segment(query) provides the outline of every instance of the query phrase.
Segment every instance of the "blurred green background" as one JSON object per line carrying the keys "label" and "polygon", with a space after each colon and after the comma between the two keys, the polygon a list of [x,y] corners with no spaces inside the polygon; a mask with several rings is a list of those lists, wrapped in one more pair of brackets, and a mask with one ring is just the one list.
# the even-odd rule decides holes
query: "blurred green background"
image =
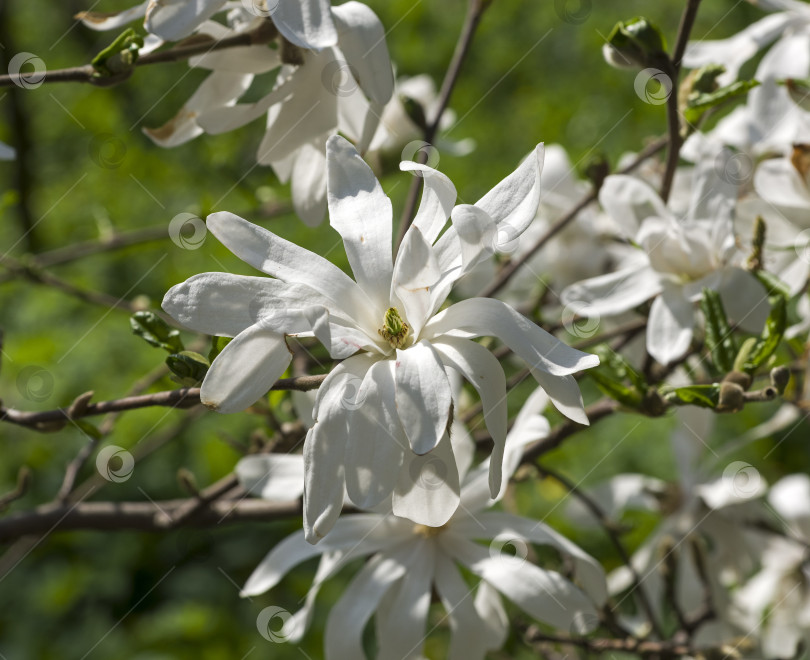
{"label": "blurred green background", "polygon": [[[22,240],[18,162],[0,163],[0,245],[13,258],[143,228],[155,228],[155,240],[52,268],[54,274],[75,286],[156,309],[167,287],[205,270],[252,271],[209,236],[197,250],[181,249],[168,238],[168,222],[178,214],[229,210],[256,221],[345,265],[336,235],[327,224],[310,230],[289,214],[265,220],[267,208],[288,203],[289,191],[253,159],[263,128],[261,121],[221,137],[204,136],[173,150],[158,149],[140,131],[160,125],[174,114],[206,75],[178,63],[140,69],[125,83],[105,90],[81,84],[46,84],[34,90],[0,89],[0,140],[14,144],[22,138],[11,118],[15,106],[28,139],[25,201],[35,226],[28,240]],[[230,526],[204,531],[182,530],[167,534],[56,532],[39,542],[16,544],[0,559],[0,658],[129,658],[141,660],[189,658],[321,658],[325,617],[351,570],[324,589],[311,632],[300,649],[266,642],[254,627],[258,611],[271,604],[295,610],[311,579],[312,565],[307,563],[270,594],[249,601],[238,598],[238,588],[274,543],[301,526],[296,522]],[[633,91],[634,74],[605,66],[600,49],[614,22],[643,13],[660,24],[672,42],[683,1],[605,3],[494,1],[482,23],[450,105],[462,119],[448,137],[475,139],[478,149],[464,159],[442,154],[439,166],[455,182],[461,200],[472,201],[505,176],[538,141],[563,144],[579,167],[602,154],[612,162],[665,130],[664,107],[644,104]],[[160,366],[164,355],[130,333],[128,312],[86,302],[0,270],[0,324],[4,333],[0,394],[5,405],[31,410],[64,406],[80,393],[94,389],[97,400],[124,396],[135,382]],[[250,415],[224,416],[152,409],[123,414],[104,443],[136,450],[157,437],[171,438],[163,448],[136,465],[132,478],[122,483],[101,482],[90,500],[157,500],[184,496],[175,474],[180,467],[192,471],[201,487],[229,473],[240,455],[227,440],[243,442],[266,421]],[[675,475],[665,438],[672,420],[643,421],[621,415],[575,437],[546,460],[571,478],[591,485],[619,472],[638,471],[669,479]],[[369,0],[389,30],[388,45],[400,75],[427,73],[440,85],[464,15],[464,1]],[[23,51],[35,54],[51,69],[87,63],[114,35],[92,32],[71,19],[73,12],[90,8],[75,0],[63,2],[6,2],[2,21],[4,58]],[[87,440],[76,428],[43,435],[6,424],[0,426],[0,491],[11,491],[21,464],[34,471],[29,493],[9,507],[12,514],[53,499],[66,466]],[[554,483],[537,481],[520,485],[516,499],[523,514],[543,516],[612,566],[617,558],[598,531],[584,535],[571,528],[555,503],[564,494]],[[693,33],[697,38],[729,36],[762,14],[735,0],[705,1]],[[398,215],[411,177],[394,172],[382,179]],[[718,442],[730,440],[750,419],[722,419]],[[428,656],[440,658],[447,632],[441,625],[428,644]],[[532,657],[517,639],[511,639],[499,657]],[[772,456],[774,467],[795,449],[795,435]],[[118,11],[129,3],[103,0],[93,5],[95,11]],[[80,475],[80,482],[96,475],[92,457]],[[165,377],[149,389],[155,391],[177,387]],[[274,77],[268,73],[253,84],[271,86]],[[576,23],[562,20],[566,7],[578,17]],[[653,521],[642,520],[636,543]]]}

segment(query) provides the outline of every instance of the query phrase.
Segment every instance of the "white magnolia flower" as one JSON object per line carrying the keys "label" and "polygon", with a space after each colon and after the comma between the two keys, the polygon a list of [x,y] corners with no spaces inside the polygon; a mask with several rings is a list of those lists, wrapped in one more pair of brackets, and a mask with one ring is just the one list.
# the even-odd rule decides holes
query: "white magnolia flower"
{"label": "white magnolia flower", "polygon": [[786,529],[786,536],[771,535],[761,557],[762,568],[735,593],[734,600],[739,625],[759,640],[764,657],[781,658],[796,657],[799,643],[803,641],[805,648],[810,641],[810,571],[807,565],[807,548],[810,541],[810,480],[805,474],[795,474],[782,479],[773,486],[768,496],[769,503]]}
{"label": "white magnolia flower", "polygon": [[742,234],[749,242],[753,235],[755,219],[761,216],[766,223],[765,266],[768,271],[775,273],[788,287],[792,297],[803,290],[810,274],[810,189],[807,184],[810,177],[810,163],[806,146],[795,145],[790,156],[765,160],[758,166],[754,175],[754,188],[758,197],[742,201],[739,207]]}
{"label": "white magnolia flower", "polygon": [[[631,563],[640,579],[640,585],[659,617],[665,605],[665,581],[663,575],[663,552],[673,552],[676,569],[676,597],[683,612],[692,615],[699,611],[704,601],[705,588],[694,558],[692,544],[696,542],[703,555],[716,611],[721,618],[726,617],[730,586],[737,584],[752,571],[758,551],[757,538],[745,528],[746,521],[767,519],[767,514],[760,501],[768,488],[754,466],[738,461],[729,462],[718,479],[715,469],[703,468],[700,464],[713,423],[713,413],[704,409],[682,408],[676,412],[680,424],[670,437],[678,472],[678,480],[669,485],[642,475],[621,475],[592,492],[602,507],[615,515],[623,508],[660,511],[663,519],[631,558]],[[608,575],[609,592],[616,594],[626,590],[634,584],[633,573],[626,565]],[[640,628],[645,617],[640,615],[629,622]]]}
{"label": "white magnolia flower", "polygon": [[[483,258],[500,229],[519,236],[534,216],[538,203],[543,151],[540,144],[517,170],[475,204],[454,206],[457,192],[448,178],[432,168],[408,161],[400,165],[403,170],[420,172],[425,183],[421,204],[394,261],[392,257],[392,206],[369,167],[347,141],[336,135],[327,141],[328,202],[331,226],[341,234],[355,281],[326,260],[232,214],[219,212],[208,217],[208,229],[241,259],[275,278],[244,277],[222,273],[203,273],[169,290],[162,307],[183,325],[206,334],[235,337],[213,362],[202,385],[201,400],[220,412],[241,411],[266,393],[292,360],[285,336],[316,336],[339,363],[319,388],[314,416],[317,422],[306,438],[307,484],[305,495],[305,529],[313,543],[330,529],[340,512],[344,483],[354,504],[366,508],[379,504],[394,491],[394,512],[408,503],[409,482],[401,493],[396,482],[401,466],[432,451],[452,457],[446,430],[453,416],[451,388],[445,368],[456,370],[478,390],[494,445],[490,487],[495,494],[500,488],[507,415],[505,381],[502,368],[490,352],[470,339],[486,335],[498,338],[529,365],[531,372],[562,413],[581,423],[587,423],[579,388],[572,374],[598,364],[598,358],[570,348],[498,300],[469,298],[440,311],[455,281]],[[440,236],[449,216],[453,224]]]}
{"label": "white magnolia flower", "polygon": [[617,271],[586,280],[565,289],[562,294],[562,301],[576,310],[580,316],[595,318],[621,313],[652,299],[646,334],[648,352],[662,364],[668,364],[684,355],[691,344],[695,321],[695,302],[700,300],[704,286],[721,293],[727,313],[741,323],[756,328],[764,321],[767,304],[767,294],[756,278],[740,267],[743,255],[737,250],[732,224],[736,202],[737,185],[723,179],[724,165],[733,156],[725,149],[717,159],[705,158],[695,169],[691,202],[685,217],[676,217],[650,186],[633,177],[621,175],[608,176],[599,194],[600,202],[610,216],[640,248],[623,262]]}
{"label": "white magnolia flower", "polygon": [[[372,10],[358,2],[348,2],[331,10],[339,33],[337,44],[318,51],[300,50],[301,64],[282,64],[278,51],[261,44],[212,52],[190,59],[190,66],[211,69],[212,73],[175,117],[164,126],[145,132],[161,146],[177,146],[203,133],[218,134],[239,128],[263,116],[267,116],[267,127],[257,152],[257,162],[272,167],[282,182],[291,181],[293,204],[297,213],[310,227],[321,223],[326,209],[325,143],[329,136],[340,132],[350,138],[361,152],[366,150],[378,125],[382,109],[392,96],[394,85],[392,68],[386,45],[384,28]],[[279,72],[273,89],[254,103],[236,105],[236,101],[250,88],[254,76],[277,68]],[[209,20],[200,27],[201,32],[219,39],[252,27],[251,23],[243,23],[230,30]]]}
{"label": "white magnolia flower", "polygon": [[98,30],[117,29],[144,16],[144,27],[148,33],[166,41],[175,41],[190,36],[206,21],[221,11],[233,9],[244,9],[259,17],[270,17],[280,34],[291,43],[303,48],[320,49],[334,45],[337,40],[337,31],[331,16],[329,0],[244,0],[240,2],[227,2],[223,0],[146,0],[138,5],[123,11],[111,14],[106,14],[87,11],[77,15],[88,27]]}
{"label": "white magnolia flower", "polygon": [[[500,648],[508,633],[508,621],[498,591],[534,618],[565,631],[586,632],[597,620],[596,610],[606,599],[604,572],[596,561],[545,524],[507,513],[488,511],[503,495],[503,491],[490,500],[486,462],[467,473],[473,456],[474,444],[462,427],[451,437],[461,470],[463,504],[443,528],[420,526],[386,512],[342,516],[329,537],[316,547],[307,543],[304,532],[297,532],[278,544],[255,569],[241,593],[246,597],[261,594],[276,586],[294,566],[317,555],[322,558],[302,609],[288,617],[280,634],[289,641],[299,641],[310,624],[315,600],[323,583],[357,558],[370,557],[330,611],[325,631],[325,655],[326,659],[364,658],[362,638],[367,623],[374,614],[377,633],[377,660],[421,659],[426,635],[428,611],[434,589],[443,603],[452,633],[447,657],[453,660],[483,660],[487,651]],[[515,422],[506,442],[506,478],[517,468],[524,446],[548,433],[548,422],[539,414],[548,399],[540,389],[530,397]],[[558,573],[532,564],[527,557],[530,543],[550,545],[572,560],[579,587]],[[457,566],[470,570],[479,579],[476,587],[470,587]],[[515,548],[517,555],[504,552],[504,548]],[[488,547],[475,541],[488,540]]]}

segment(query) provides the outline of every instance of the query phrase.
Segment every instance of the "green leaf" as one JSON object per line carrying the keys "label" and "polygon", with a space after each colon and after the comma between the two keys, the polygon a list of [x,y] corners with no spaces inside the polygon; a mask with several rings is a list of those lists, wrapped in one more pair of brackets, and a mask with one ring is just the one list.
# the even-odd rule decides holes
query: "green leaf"
{"label": "green leaf", "polygon": [[198,353],[191,351],[180,351],[182,352],[170,355],[166,359],[166,364],[174,375],[177,382],[185,386],[193,387],[202,382],[210,366],[209,362],[205,357]]}
{"label": "green leaf", "polygon": [[755,80],[737,81],[727,86],[708,92],[693,91],[688,97],[685,106],[682,110],[685,120],[690,123],[697,123],[706,111],[730,100],[745,95],[748,91],[761,84]]}
{"label": "green leaf", "polygon": [[701,407],[715,409],[719,402],[720,384],[711,384],[709,385],[695,385],[676,388],[669,390],[664,393],[664,398],[670,403],[677,405],[695,405]]}
{"label": "green leaf", "polygon": [[769,296],[781,296],[786,298],[790,298],[790,291],[788,286],[779,278],[775,275],[764,270],[758,270],[752,273],[760,282],[764,286],[767,291]]}
{"label": "green leaf", "polygon": [[[626,406],[634,408],[640,407],[648,385],[642,375],[638,373],[626,359],[612,350],[605,343],[595,347],[594,351],[600,358],[600,365],[587,372],[603,393]],[[629,381],[629,386],[624,384]]]}
{"label": "green leaf", "polygon": [[727,373],[733,369],[734,360],[738,350],[719,294],[715,291],[704,288],[700,305],[705,318],[706,334],[706,344],[711,354],[713,362],[720,372]]}
{"label": "green leaf", "polygon": [[651,66],[660,66],[662,60],[666,55],[666,44],[662,31],[654,24],[644,17],[636,17],[626,21],[617,23],[608,36],[607,41],[610,48],[609,52],[610,56],[609,63],[619,66],[636,66],[641,68]]}
{"label": "green leaf", "polygon": [[144,44],[143,38],[134,31],[131,27],[123,32],[107,47],[99,53],[91,60],[91,64],[98,74],[109,76],[126,72],[131,70],[138,58],[139,50]]}
{"label": "green leaf", "polygon": [[164,349],[170,353],[178,353],[183,351],[184,347],[178,330],[170,327],[163,319],[153,312],[149,311],[138,311],[130,317],[130,324],[133,332],[153,346]]}
{"label": "green leaf", "polygon": [[222,351],[233,338],[226,337],[212,336],[212,344],[208,354],[208,359],[211,364],[214,360]]}
{"label": "green leaf", "polygon": [[778,348],[787,326],[786,299],[782,296],[774,296],[770,298],[771,310],[760,338],[750,352],[744,364],[744,370],[751,373],[764,364]]}

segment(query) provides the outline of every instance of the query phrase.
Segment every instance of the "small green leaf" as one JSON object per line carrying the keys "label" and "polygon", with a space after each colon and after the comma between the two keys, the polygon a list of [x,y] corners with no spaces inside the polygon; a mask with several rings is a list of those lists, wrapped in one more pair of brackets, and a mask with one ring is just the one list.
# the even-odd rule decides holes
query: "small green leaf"
{"label": "small green leaf", "polygon": [[685,120],[692,124],[697,123],[706,111],[728,101],[746,94],[761,83],[755,80],[737,81],[727,86],[708,92],[693,91],[688,97],[685,105],[682,109]]}
{"label": "small green leaf", "polygon": [[133,332],[153,346],[164,349],[170,353],[180,353],[184,347],[178,330],[170,327],[163,319],[153,312],[149,311],[138,311],[130,317],[130,324]]}
{"label": "small green leaf", "polygon": [[135,32],[133,28],[128,28],[117,37],[112,43],[93,58],[91,64],[98,74],[109,76],[126,72],[131,70],[138,58],[139,50],[144,44],[143,38]]}
{"label": "small green leaf", "polygon": [[[625,358],[616,353],[605,344],[595,346],[594,351],[600,358],[599,366],[587,372],[603,393],[626,406],[633,408],[640,408],[647,388],[646,380],[632,366]],[[629,382],[629,386],[624,383]]]}
{"label": "small green leaf", "polygon": [[226,337],[212,336],[212,344],[208,354],[208,359],[211,364],[214,360],[222,351],[233,338]]}
{"label": "small green leaf", "polygon": [[205,357],[198,353],[191,351],[182,351],[182,352],[170,355],[166,359],[166,364],[174,375],[177,382],[185,386],[191,387],[199,385],[204,378],[210,366],[209,362]]}
{"label": "small green leaf", "polygon": [[779,278],[775,275],[764,270],[758,270],[752,273],[760,282],[765,288],[769,296],[781,296],[786,298],[790,298],[790,291],[788,286]]}
{"label": "small green leaf", "polygon": [[666,44],[662,31],[654,24],[644,17],[636,17],[626,21],[617,23],[608,36],[605,55],[611,65],[622,67],[638,67],[659,66],[666,55]]}
{"label": "small green leaf", "polygon": [[715,409],[719,401],[720,388],[720,384],[711,384],[709,385],[695,385],[676,388],[669,390],[664,393],[665,400],[672,404],[679,405],[695,405],[701,407]]}
{"label": "small green leaf", "polygon": [[750,352],[744,366],[745,371],[752,373],[766,362],[777,349],[781,341],[787,326],[786,299],[782,296],[774,296],[770,298],[771,310],[760,338]]}
{"label": "small green leaf", "polygon": [[706,336],[706,344],[711,354],[713,362],[720,372],[727,373],[732,370],[737,352],[737,347],[719,294],[715,291],[704,288],[700,305],[705,318]]}

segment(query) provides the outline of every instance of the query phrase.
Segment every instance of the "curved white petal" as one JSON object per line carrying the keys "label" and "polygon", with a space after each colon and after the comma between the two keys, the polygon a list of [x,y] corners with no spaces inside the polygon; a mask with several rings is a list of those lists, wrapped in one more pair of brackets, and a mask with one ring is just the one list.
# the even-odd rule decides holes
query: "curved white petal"
{"label": "curved white petal", "polygon": [[286,369],[292,357],[283,334],[266,329],[266,326],[259,322],[240,333],[230,342],[214,360],[204,378],[200,392],[201,402],[208,407],[222,413],[230,413],[244,410],[265,394]]}
{"label": "curved white petal", "polygon": [[650,266],[645,256],[644,263],[606,274],[584,280],[565,288],[561,295],[562,301],[580,316],[591,317],[614,315],[627,311],[641,304],[659,293],[662,288],[661,278]]}
{"label": "curved white petal", "polygon": [[444,365],[456,370],[477,389],[482,402],[484,419],[494,444],[490,459],[489,484],[493,499],[499,493],[502,485],[504,455],[507,431],[507,411],[506,380],[502,369],[497,359],[483,346],[466,339],[447,337],[442,337],[432,342]]}
{"label": "curved white petal", "polygon": [[320,49],[336,45],[338,37],[332,17],[330,4],[329,0],[278,0],[272,14],[273,23],[282,35],[290,42],[302,48]]}
{"label": "curved white petal", "polygon": [[401,422],[413,452],[420,455],[430,452],[437,445],[447,429],[452,405],[451,387],[439,357],[429,342],[423,340],[405,350],[397,349],[395,366],[396,404]]}
{"label": "curved white petal", "polygon": [[756,192],[767,202],[780,206],[793,207],[804,210],[805,214],[810,206],[810,192],[807,185],[789,159],[784,158],[764,160],[757,168],[754,175],[754,184]]}
{"label": "curved white petal", "polygon": [[407,321],[414,338],[419,336],[432,308],[430,290],[436,283],[441,275],[435,253],[418,228],[412,227],[406,234],[397,254],[391,288],[391,299],[398,298],[402,303]]}
{"label": "curved white petal", "polygon": [[[457,273],[457,278],[471,271],[482,259],[492,255],[500,233],[494,221],[488,213],[476,206],[470,205],[458,205],[453,210],[451,216],[454,228],[459,242],[462,269]],[[511,241],[515,237],[506,232],[506,239]]]}
{"label": "curved white petal", "polygon": [[[203,109],[198,116],[197,123],[206,133],[215,135],[231,131],[246,125],[265,115],[270,107],[283,101],[288,98],[297,91],[291,80],[283,83],[256,102],[236,105],[223,103],[216,106]],[[232,73],[225,71],[212,74],[233,77]]]}
{"label": "curved white petal", "polygon": [[515,171],[504,179],[474,204],[487,212],[500,228],[504,224],[510,226],[514,233],[513,239],[523,233],[535,217],[539,205],[541,192],[540,179],[543,167],[544,155],[544,146],[540,143]]}
{"label": "curved white petal", "polygon": [[108,13],[88,11],[79,12],[73,17],[81,20],[84,25],[92,29],[102,31],[118,29],[143,16],[150,1],[146,0],[145,1],[131,8],[115,13]]}
{"label": "curved white petal", "polygon": [[633,238],[644,220],[651,216],[665,218],[672,216],[660,197],[650,185],[636,177],[625,175],[612,175],[605,178],[604,182],[599,192],[599,202],[613,221],[626,237]]}
{"label": "curved white petal", "polygon": [[247,456],[239,460],[235,468],[235,472],[243,488],[249,493],[271,501],[287,501],[298,498],[303,494],[304,480],[304,467],[303,456],[296,454],[264,454]]}
{"label": "curved white petal", "polygon": [[584,425],[589,425],[589,421],[585,413],[582,396],[577,382],[573,375],[556,376],[541,369],[532,369],[531,374],[546,393],[556,409],[571,420]]}
{"label": "curved white petal", "polygon": [[393,373],[393,360],[381,360],[373,365],[366,373],[357,393],[356,408],[349,417],[349,438],[345,455],[347,492],[352,502],[361,509],[371,509],[393,493],[406,450],[410,453],[407,439],[401,426],[396,406],[396,394]]}
{"label": "curved white petal", "polygon": [[147,31],[169,41],[179,40],[191,34],[197,26],[220,10],[225,3],[225,0],[161,0],[161,2],[150,2],[147,8],[144,26]]}
{"label": "curved white petal", "polygon": [[272,49],[266,45],[255,45],[220,49],[207,52],[189,59],[189,66],[234,74],[261,74],[273,70],[282,64],[277,50]]}
{"label": "curved white petal", "polygon": [[402,161],[399,170],[419,173],[417,175],[423,178],[423,187],[421,201],[412,225],[420,230],[428,243],[433,245],[450,216],[457,197],[456,188],[446,175],[426,165],[410,161]]}
{"label": "curved white petal", "polygon": [[309,226],[313,227],[321,224],[325,215],[327,206],[326,197],[327,181],[325,147],[325,138],[322,137],[302,146],[296,154],[291,176],[291,193],[296,214]]}
{"label": "curved white petal", "polygon": [[377,16],[367,5],[351,0],[332,9],[338,33],[339,46],[353,75],[368,98],[382,107],[392,98],[394,87],[393,71],[387,47],[385,29]]}
{"label": "curved white petal", "polygon": [[393,269],[392,254],[392,212],[391,203],[370,168],[346,139],[335,135],[327,140],[326,156],[327,184],[327,200],[331,225],[342,237],[351,268],[357,282],[381,312],[388,308]]}
{"label": "curved white petal", "polygon": [[655,299],[650,310],[647,328],[647,350],[660,364],[667,365],[683,356],[689,348],[693,337],[694,317],[693,305],[685,298],[681,289],[667,286],[659,297]]}
{"label": "curved white petal", "polygon": [[459,473],[451,442],[446,433],[434,450],[427,454],[419,456],[409,451],[405,453],[405,459],[399,472],[399,476],[392,500],[393,513],[397,516],[408,519],[415,523],[435,527],[445,524],[457,510],[460,499]]}

